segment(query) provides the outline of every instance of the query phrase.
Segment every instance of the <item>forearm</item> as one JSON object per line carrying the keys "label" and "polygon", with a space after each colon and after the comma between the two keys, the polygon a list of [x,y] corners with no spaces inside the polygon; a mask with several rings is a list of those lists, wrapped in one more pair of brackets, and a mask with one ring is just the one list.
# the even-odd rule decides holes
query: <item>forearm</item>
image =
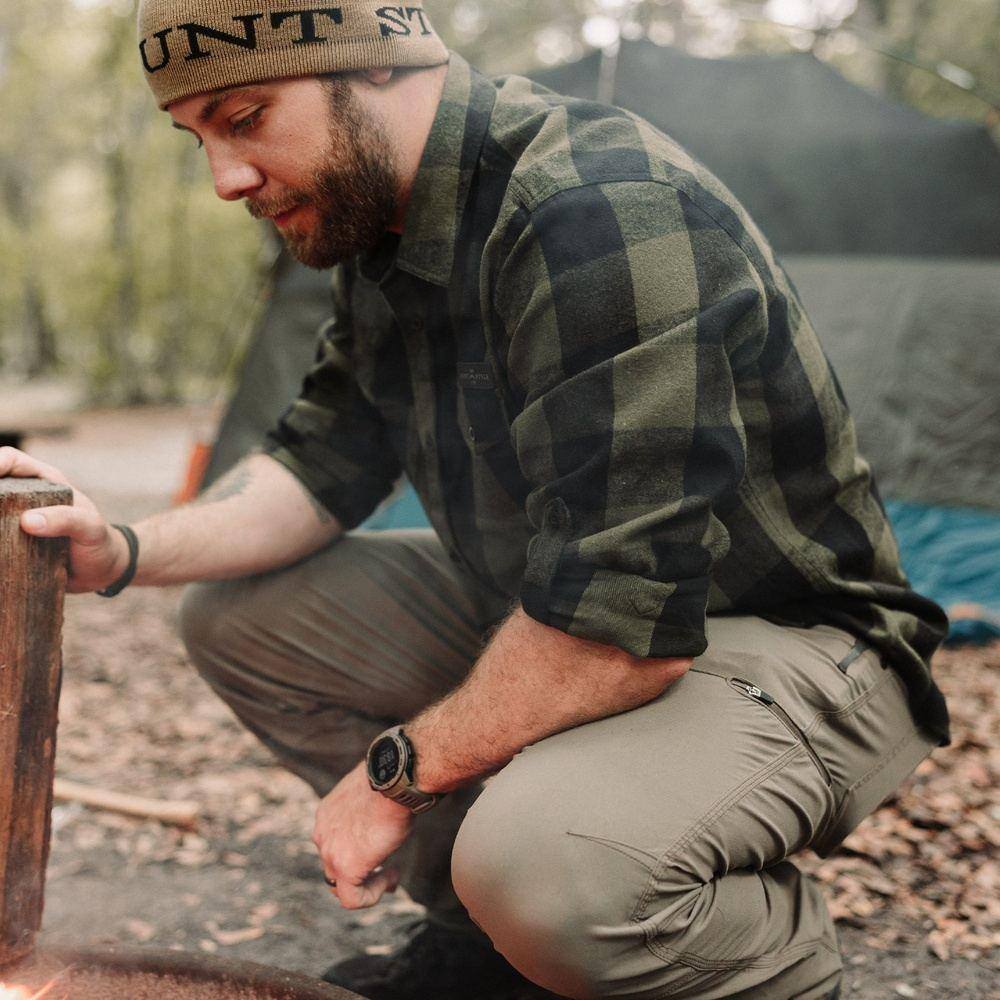
{"label": "forearm", "polygon": [[243,460],[199,499],[188,505],[152,516],[134,525],[141,546],[136,583],[140,585],[165,585],[203,580],[220,580],[264,572],[292,563],[330,542],[342,531],[335,518],[322,508],[295,476],[272,457],[256,453]]}
{"label": "forearm", "polygon": [[500,769],[525,746],[563,730],[638,707],[653,699],[688,669],[691,659],[639,659],[611,646],[578,639],[535,621],[518,609],[505,621],[467,679],[458,689],[407,724],[405,729],[417,752],[416,785],[427,792],[447,792]]}

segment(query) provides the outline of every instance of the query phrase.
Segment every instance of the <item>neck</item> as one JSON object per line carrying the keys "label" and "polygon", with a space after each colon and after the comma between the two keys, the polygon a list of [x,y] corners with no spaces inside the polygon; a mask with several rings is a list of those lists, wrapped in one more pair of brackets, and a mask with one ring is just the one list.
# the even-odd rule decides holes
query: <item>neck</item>
{"label": "neck", "polygon": [[391,139],[400,181],[397,212],[389,229],[401,234],[413,187],[423,154],[439,105],[447,72],[447,65],[425,69],[396,71],[385,83],[375,83],[368,80],[362,80],[358,96],[369,103]]}

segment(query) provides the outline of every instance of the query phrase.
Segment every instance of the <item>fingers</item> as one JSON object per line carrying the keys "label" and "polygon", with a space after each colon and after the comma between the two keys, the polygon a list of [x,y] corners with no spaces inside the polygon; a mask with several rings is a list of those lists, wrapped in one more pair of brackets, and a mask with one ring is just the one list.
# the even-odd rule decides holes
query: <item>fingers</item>
{"label": "fingers", "polygon": [[8,446],[0,447],[0,477],[35,477],[45,479],[52,482],[69,485],[68,480],[61,472],[48,464],[37,460],[17,449]]}
{"label": "fingers", "polygon": [[384,894],[394,892],[399,883],[399,872],[394,868],[385,868],[379,867],[360,880],[354,880],[343,874],[339,877],[327,875],[328,884],[332,880],[337,884],[330,887],[330,892],[337,897],[344,909],[358,909],[371,907],[378,903]]}
{"label": "fingers", "polygon": [[95,546],[103,544],[108,540],[107,525],[96,511],[84,508],[69,506],[55,506],[33,509],[22,514],[20,521],[21,528],[28,534],[38,537],[68,537],[79,544],[86,546]]}

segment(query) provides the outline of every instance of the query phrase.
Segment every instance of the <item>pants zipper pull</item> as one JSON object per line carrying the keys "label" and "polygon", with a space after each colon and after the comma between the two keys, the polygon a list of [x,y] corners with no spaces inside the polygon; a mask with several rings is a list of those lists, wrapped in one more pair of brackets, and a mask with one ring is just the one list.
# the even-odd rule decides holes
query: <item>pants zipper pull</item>
{"label": "pants zipper pull", "polygon": [[745,681],[740,680],[735,682],[744,689],[749,696],[767,705],[774,705],[774,698],[760,688]]}

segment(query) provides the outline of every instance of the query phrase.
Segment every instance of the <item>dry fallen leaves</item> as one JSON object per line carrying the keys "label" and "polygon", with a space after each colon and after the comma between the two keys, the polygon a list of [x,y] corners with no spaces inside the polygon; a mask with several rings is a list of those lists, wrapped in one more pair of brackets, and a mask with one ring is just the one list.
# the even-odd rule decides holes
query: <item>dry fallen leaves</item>
{"label": "dry fallen leaves", "polygon": [[927,949],[942,962],[954,957],[977,959],[995,957],[1000,946],[1000,868],[995,851],[1000,844],[1000,751],[997,738],[1000,719],[1000,643],[984,649],[941,651],[934,660],[935,676],[946,695],[952,717],[952,744],[935,752],[888,803],[866,820],[826,862],[807,855],[796,859],[824,884],[835,919],[871,931],[865,941],[874,948],[891,948],[898,933],[879,926],[887,907],[925,928]]}
{"label": "dry fallen leaves", "polygon": [[[157,797],[195,799],[202,805],[205,822],[198,836],[125,817],[60,807],[57,836],[72,842],[78,859],[109,848],[133,864],[169,862],[197,869],[217,864],[239,874],[247,870],[248,845],[265,836],[286,840],[289,855],[313,855],[307,839],[316,803],[306,785],[282,770],[186,666],[161,593],[141,589],[121,596],[125,607],[91,600],[68,621],[66,649],[67,679],[61,710],[58,769],[65,777]],[[861,825],[834,856],[822,861],[807,853],[796,860],[822,882],[836,920],[863,928],[868,946],[888,950],[919,927],[929,953],[944,961],[958,957],[987,960],[1000,948],[1000,870],[996,856],[1000,841],[1000,643],[987,648],[943,651],[935,657],[935,675],[947,696],[953,720],[953,743],[922,764],[894,798]],[[266,910],[235,918],[243,923],[231,930],[213,924],[198,945],[208,951],[264,935],[273,914]],[[149,931],[137,924],[130,928],[131,937],[142,939]],[[255,882],[245,884],[247,897],[261,889]]]}

